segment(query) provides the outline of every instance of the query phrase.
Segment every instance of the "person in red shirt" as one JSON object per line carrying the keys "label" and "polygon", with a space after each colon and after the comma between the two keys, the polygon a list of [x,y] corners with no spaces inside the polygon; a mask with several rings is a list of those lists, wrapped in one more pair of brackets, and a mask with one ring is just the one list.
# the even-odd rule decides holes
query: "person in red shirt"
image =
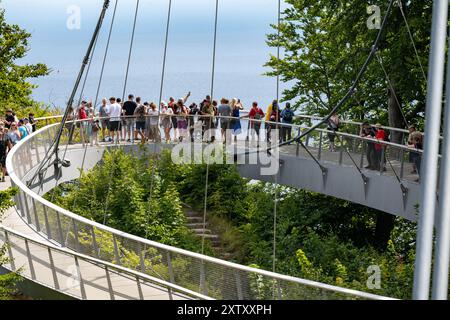
{"label": "person in red shirt", "polygon": [[87,102],[83,101],[81,105],[78,110],[78,120],[83,120],[77,123],[79,124],[77,125],[80,129],[80,137],[82,142],[86,143],[88,142],[86,138],[87,138],[87,134],[86,129],[88,124],[87,120],[88,120],[86,109]]}
{"label": "person in red shirt", "polygon": [[[258,107],[258,103],[257,102],[253,102],[252,107],[249,113],[249,118],[253,120],[261,120],[263,119],[265,115],[261,108]],[[252,143],[254,143],[255,139],[254,135],[256,133],[258,141],[259,142],[261,123],[260,121],[250,121],[250,127],[252,139]]]}
{"label": "person in red shirt", "polygon": [[[382,152],[385,147],[383,144],[377,143],[375,145],[375,149],[377,162],[383,170],[383,171],[387,170],[385,168],[385,153]],[[376,126],[376,134],[375,136],[376,140],[381,141],[386,141],[387,136],[386,133],[382,127],[381,124],[377,123]]]}

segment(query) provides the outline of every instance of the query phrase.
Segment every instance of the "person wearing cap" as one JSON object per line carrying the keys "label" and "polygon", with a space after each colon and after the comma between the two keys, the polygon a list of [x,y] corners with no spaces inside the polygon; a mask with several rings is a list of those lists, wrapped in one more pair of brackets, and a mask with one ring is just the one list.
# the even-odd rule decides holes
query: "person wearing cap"
{"label": "person wearing cap", "polygon": [[165,136],[165,142],[168,143],[171,141],[170,133],[172,126],[172,121],[173,109],[169,107],[167,103],[163,101],[162,100],[160,110],[161,108],[161,116],[162,114],[161,121],[161,127],[163,128]]}
{"label": "person wearing cap", "polygon": [[17,122],[17,120],[14,115],[12,110],[10,109],[9,108],[6,112],[5,120],[4,124],[7,129],[10,129],[13,122]]}

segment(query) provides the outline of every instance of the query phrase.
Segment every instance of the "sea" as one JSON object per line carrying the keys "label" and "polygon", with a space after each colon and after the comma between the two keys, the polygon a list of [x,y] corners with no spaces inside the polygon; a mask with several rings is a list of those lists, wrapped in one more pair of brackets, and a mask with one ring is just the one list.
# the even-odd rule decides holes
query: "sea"
{"label": "sea", "polygon": [[[44,63],[52,70],[49,76],[31,80],[37,87],[33,93],[34,99],[55,108],[64,108],[70,95],[103,5],[103,0],[1,0],[0,6],[5,12],[7,23],[17,24],[31,34],[27,56],[17,63]],[[267,44],[267,34],[275,32],[270,24],[277,24],[278,0],[219,0],[214,93],[215,99],[239,97],[247,110],[253,101],[257,101],[262,107],[268,106],[277,95],[277,79],[264,74],[271,70],[263,65],[276,53],[276,48],[270,48]],[[192,91],[191,102],[200,102],[211,90],[215,13],[216,0],[172,0],[171,21],[169,29],[165,79],[163,89],[163,99],[184,97],[188,91]],[[125,92],[140,96],[146,101],[158,101],[162,73],[166,23],[168,14],[169,0],[140,0],[137,12],[137,20]],[[116,0],[111,0],[95,49],[86,81],[84,92],[77,91],[76,99],[95,100],[105,53],[107,57],[99,97],[122,97],[123,93],[134,20],[138,0],[118,0],[117,9],[108,52],[106,46]],[[282,83],[281,91],[290,85]],[[282,3],[282,11],[288,4]]]}

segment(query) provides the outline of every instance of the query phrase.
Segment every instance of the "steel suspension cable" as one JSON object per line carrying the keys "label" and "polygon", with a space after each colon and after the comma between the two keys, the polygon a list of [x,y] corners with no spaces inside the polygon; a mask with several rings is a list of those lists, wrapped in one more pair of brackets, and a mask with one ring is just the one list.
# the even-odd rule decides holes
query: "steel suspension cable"
{"label": "steel suspension cable", "polygon": [[[219,5],[219,0],[216,0],[215,7],[215,13],[214,34],[213,47],[212,64],[211,87],[211,104],[214,100],[214,95],[215,73],[216,56],[217,36],[218,25]],[[206,165],[205,191],[204,200],[203,226],[202,243],[202,254],[204,254],[205,240],[206,224],[207,208],[209,171],[210,161],[209,157],[208,157]],[[209,117],[210,124],[208,129],[211,130],[213,117]]]}
{"label": "steel suspension cable", "polygon": [[168,11],[166,28],[165,39],[164,49],[163,58],[163,63],[162,68],[161,79],[159,97],[159,102],[158,106],[159,114],[161,111],[161,105],[164,86],[165,80],[165,74],[167,55],[168,44],[170,25],[171,18],[172,0],[169,0],[169,4]]}
{"label": "steel suspension cable", "polygon": [[[169,35],[170,27],[171,14],[172,4],[172,0],[169,0],[167,20],[166,24],[165,39],[163,56],[163,60],[161,78],[160,86],[159,101],[159,116],[160,116],[162,97],[164,88],[165,72],[167,52]],[[151,179],[149,195],[148,203],[148,207],[147,224],[151,223],[150,222],[150,216],[153,188],[155,176],[155,172],[157,163],[153,162],[152,167]],[[156,144],[154,144],[155,148],[154,151],[154,155],[158,154],[155,149],[156,149]],[[148,235],[148,229],[146,229],[146,239]],[[155,158],[159,159],[156,155]]]}
{"label": "steel suspension cable", "polygon": [[87,50],[86,54],[84,58],[71,94],[64,114],[58,131],[56,137],[49,147],[49,148],[44,157],[44,160],[40,164],[36,171],[36,172],[28,182],[30,186],[41,173],[42,169],[47,165],[51,158],[50,153],[53,153],[55,156],[55,163],[61,161],[58,153],[60,140],[75,97],[77,91],[84,73],[86,67],[89,61],[90,56],[95,42],[98,35],[101,29],[105,15],[110,3],[110,0],[104,0],[103,8],[101,12],[95,29]]}
{"label": "steel suspension cable", "polygon": [[[133,47],[136,28],[137,20],[139,9],[140,0],[136,0],[136,5],[133,24],[132,34],[131,38],[126,71],[122,99],[124,102],[126,89],[128,81],[129,70],[131,62]],[[106,225],[107,219],[108,200],[111,189],[112,173],[111,172],[107,194],[107,198],[105,203],[104,218],[104,225]],[[114,18],[110,28],[110,33],[108,41],[108,46],[113,26]],[[117,153],[120,138],[118,135],[117,139],[116,144]],[[107,51],[105,54],[104,61],[106,60]],[[115,161],[113,158],[113,164],[115,167]],[[116,4],[117,6],[117,1]]]}
{"label": "steel suspension cable", "polygon": [[376,38],[371,48],[371,50],[367,58],[357,76],[349,90],[333,109],[331,110],[329,114],[316,124],[307,130],[298,137],[293,139],[295,140],[299,139],[305,136],[319,127],[323,124],[329,121],[332,115],[338,111],[350,98],[353,94],[366,71],[370,63],[373,59],[378,48],[379,42],[381,41],[381,37],[386,27],[389,15],[392,9],[392,5],[395,0],[390,0],[388,7],[381,26]]}
{"label": "steel suspension cable", "polygon": [[424,68],[421,62],[418,52],[410,27],[403,9],[403,5],[401,0],[397,0],[398,5],[401,13],[405,22],[405,23],[409,37],[413,46],[415,54],[421,70],[423,78],[424,78],[425,82],[427,82],[427,76],[425,72]]}
{"label": "steel suspension cable", "polygon": [[[167,52],[171,17],[172,0],[169,0],[168,13],[166,26],[163,59],[160,87],[159,100],[158,108],[159,112],[158,113],[160,118],[162,97],[164,88],[165,73]],[[152,201],[153,192],[156,173],[156,168],[159,163],[159,154],[156,149],[157,142],[155,140],[154,146],[154,150],[153,154],[154,158],[151,163],[152,164],[151,179],[148,201],[147,224],[145,232],[145,237],[147,240],[149,230],[147,226],[150,224],[150,217]],[[151,271],[157,275],[160,278],[164,280],[165,278],[155,270],[152,267]],[[146,244],[144,245],[143,252],[140,254],[144,255],[144,261],[145,261]],[[145,269],[141,271],[145,273],[146,269],[145,264],[141,267]],[[170,296],[173,293],[169,292]]]}
{"label": "steel suspension cable", "polygon": [[[103,59],[101,71],[99,81],[97,86],[95,100],[93,106],[95,114],[95,109],[97,105],[100,88],[102,81],[103,75],[110,43],[113,28],[118,4],[118,0],[116,0],[113,12],[111,23],[107,40],[107,42]],[[96,45],[99,37],[97,37],[89,64],[81,91],[79,100],[78,105],[80,105],[87,78],[89,73],[92,61],[92,58],[94,54]],[[82,167],[80,173],[79,179],[81,179],[84,169],[84,165],[87,152],[87,143],[84,151],[82,163]],[[71,131],[75,124],[73,122],[71,126]],[[64,154],[64,158],[67,151],[67,145]],[[74,208],[76,203],[76,198],[73,205]],[[69,133],[70,138],[71,133]]]}
{"label": "steel suspension cable", "polygon": [[[369,54],[348,91],[344,96],[329,113],[329,114],[317,123],[302,133],[300,133],[295,137],[290,140],[284,142],[277,145],[277,147],[281,147],[289,144],[296,141],[300,141],[304,137],[308,135],[315,130],[325,123],[328,122],[332,115],[341,109],[344,104],[352,97],[355,91],[367,69],[370,63],[373,59],[380,43],[382,34],[386,28],[388,17],[391,14],[393,2],[398,0],[389,0],[389,2],[383,21],[376,37],[374,41]],[[248,151],[243,154],[248,155],[255,152],[253,151]],[[269,152],[274,147],[270,147],[265,151]]]}
{"label": "steel suspension cable", "polygon": [[[85,87],[90,71],[93,59],[93,57],[95,53],[98,41],[99,35],[100,34],[97,34],[92,51],[86,73],[84,79],[82,87],[80,91],[79,100],[78,98],[77,108],[81,105],[82,99],[82,97],[84,93]],[[74,129],[76,124],[75,122],[72,122],[68,130],[68,136],[69,142],[70,142],[74,133]],[[65,148],[64,150],[63,159],[65,158],[68,149],[69,143],[67,143]],[[83,170],[85,155],[86,157],[87,148],[85,148],[82,165],[82,170]],[[80,132],[85,128],[83,128],[86,123],[81,121],[80,126]],[[85,140],[85,135],[84,137],[85,132],[83,132],[83,139]],[[95,111],[95,104],[94,107],[94,113]],[[84,145],[85,141],[82,141]],[[81,172],[80,174],[80,179],[81,177]]]}
{"label": "steel suspension cable", "polygon": [[110,26],[107,42],[103,59],[102,66],[101,70],[98,84],[95,98],[94,107],[98,106],[97,105],[100,90],[102,83],[104,72],[106,62],[109,50],[110,43],[116,15],[118,3],[119,0],[116,0],[115,3],[114,9]]}
{"label": "steel suspension cable", "polygon": [[[162,68],[160,85],[159,100],[158,108],[159,112],[158,113],[160,118],[162,97],[164,88],[165,74],[167,55],[168,43],[170,27],[171,16],[172,6],[172,0],[169,0],[167,17],[166,26],[164,47]],[[150,216],[153,187],[154,183],[156,166],[158,162],[152,162],[152,170],[150,188],[149,194],[148,205],[147,226],[150,222]],[[155,154],[157,154],[156,149],[156,140],[154,146],[155,147],[154,152],[155,158],[159,161],[159,157]],[[148,235],[148,228],[146,228],[146,239]]]}
{"label": "steel suspension cable", "polygon": [[78,106],[80,105],[82,101],[85,88],[90,71],[92,63],[93,58],[95,53],[98,41],[99,35],[98,33],[94,43],[93,49],[91,54],[86,72],[81,89],[78,101]]}
{"label": "steel suspension cable", "polygon": [[[103,59],[101,71],[99,81],[97,87],[95,99],[94,105],[93,103],[94,112],[97,105],[99,93],[101,85],[108,52],[112,33],[113,28],[118,4],[118,0],[116,0],[113,12],[111,23],[107,40],[107,42]],[[79,101],[78,105],[80,104],[86,81],[90,68],[92,61],[92,57],[88,67],[86,75],[81,92]],[[79,179],[81,179],[84,169],[84,165],[87,152],[87,143],[85,146],[83,158],[82,163],[82,167],[80,173]],[[76,203],[76,198],[72,206],[75,207]],[[67,145],[64,154],[65,155],[67,151]],[[92,56],[95,50],[95,44],[94,48]],[[73,129],[74,122],[71,127]],[[110,181],[112,178],[110,176]],[[105,218],[104,221],[105,223]]]}
{"label": "steel suspension cable", "polygon": [[339,135],[340,134],[335,134],[341,146],[352,162],[355,167],[358,171],[362,178],[364,183],[367,183],[368,179],[366,175],[365,175],[357,164],[347,147],[348,146],[345,146],[343,141]]}
{"label": "steel suspension cable", "polygon": [[[83,82],[80,92],[79,99],[78,98],[77,108],[81,105],[82,99],[87,81],[89,76],[92,63],[93,59],[97,46],[100,33],[99,31],[95,36],[95,40],[92,49]],[[69,144],[70,144],[76,123],[75,121],[71,122],[68,134],[68,140],[64,149],[63,158],[64,159],[67,153]],[[87,152],[87,143],[84,141],[81,142],[85,145],[80,174],[80,179],[84,169],[85,160]],[[88,122],[80,122],[80,135],[84,127]],[[55,188],[58,186],[61,176],[58,176],[55,182]],[[53,203],[55,194],[53,192],[51,200]],[[83,132],[82,138],[85,140],[85,137],[86,132]],[[74,201],[73,207],[76,202]]]}
{"label": "steel suspension cable", "polygon": [[137,0],[136,2],[136,6],[134,18],[132,34],[130,44],[127,66],[126,70],[125,79],[122,97],[122,101],[124,102],[125,100],[125,96],[127,87],[129,71],[132,54],[134,41],[136,26],[140,1],[141,0]]}
{"label": "steel suspension cable", "polygon": [[390,88],[390,90],[396,101],[397,105],[398,108],[402,116],[404,122],[407,128],[409,127],[409,124],[407,120],[405,115],[398,98],[395,90],[392,84],[392,82],[384,66],[383,60],[382,59],[379,53],[377,51],[376,56],[377,60],[385,76],[387,81]]}

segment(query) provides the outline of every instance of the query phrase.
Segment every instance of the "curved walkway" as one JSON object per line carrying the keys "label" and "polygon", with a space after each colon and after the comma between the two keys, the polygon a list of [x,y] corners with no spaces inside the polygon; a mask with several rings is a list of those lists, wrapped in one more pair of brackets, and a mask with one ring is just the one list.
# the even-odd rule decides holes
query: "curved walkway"
{"label": "curved walkway", "polygon": [[[27,181],[43,158],[57,131],[55,124],[39,131],[17,145],[8,157],[7,166],[14,185],[21,191],[16,197],[17,209],[10,212],[0,231],[0,241],[11,244],[8,253],[13,262],[8,265],[11,271],[23,266],[20,274],[54,289],[82,299],[185,299],[189,298],[202,299],[212,298],[223,299],[386,299],[378,296],[251,268],[171,247],[129,235],[85,219],[52,204],[39,196],[52,188],[42,188],[35,193],[26,186]],[[85,148],[75,145],[69,147],[67,155],[72,165],[55,174],[53,165],[49,167],[41,185],[58,184],[71,177],[76,178],[79,168],[88,169],[100,161],[105,148]],[[85,149],[88,156],[79,157]]]}

